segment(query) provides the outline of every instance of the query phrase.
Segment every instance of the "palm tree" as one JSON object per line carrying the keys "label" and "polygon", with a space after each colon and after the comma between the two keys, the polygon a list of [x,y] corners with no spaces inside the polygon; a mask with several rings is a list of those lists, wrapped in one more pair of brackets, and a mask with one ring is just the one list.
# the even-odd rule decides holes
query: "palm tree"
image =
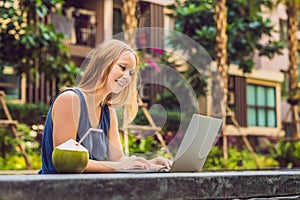
{"label": "palm tree", "polygon": [[[138,0],[122,0],[123,4],[122,8],[121,12],[122,11],[123,22],[122,27],[123,31],[125,31],[124,38],[125,42],[129,44],[133,47],[134,47],[135,41],[135,31],[133,31],[134,29],[138,28],[138,20],[136,14],[136,9]],[[133,30],[132,31],[128,31],[131,30]]]}
{"label": "palm tree", "polygon": [[[216,52],[216,62],[218,69],[219,72],[224,83],[224,88],[222,88],[224,93],[223,100],[222,104],[226,107],[227,103],[227,99],[228,89],[227,85],[228,81],[227,58],[227,35],[226,31],[227,21],[227,13],[226,0],[215,0],[215,11],[216,33],[216,48],[215,46]],[[226,161],[228,157],[227,152],[227,137],[223,136],[224,158]],[[226,115],[224,115],[224,123],[225,125]]]}
{"label": "palm tree", "polygon": [[[224,132],[226,125],[226,117],[228,114],[231,118],[234,124],[240,133],[240,127],[232,111],[229,109],[227,101],[228,89],[228,76],[227,53],[227,35],[226,31],[227,23],[227,11],[226,0],[215,0],[215,12],[216,32],[216,62],[219,72],[224,83],[223,92],[223,99],[222,103],[224,108],[223,118],[224,122],[223,131],[223,143],[224,159],[226,164],[228,159],[227,144],[227,137]],[[245,135],[241,135],[243,141],[253,157],[258,167],[260,168],[260,163],[249,141]]]}
{"label": "palm tree", "polygon": [[[293,131],[292,136],[300,137],[298,109],[298,103],[300,98],[297,98],[296,91],[297,90],[298,76],[298,40],[297,35],[299,30],[298,29],[298,14],[300,7],[300,0],[284,0],[286,1],[281,2],[285,4],[288,18],[287,23],[288,31],[288,37],[287,41],[288,49],[289,65],[288,69],[289,77],[289,90],[291,94],[292,94],[288,100],[290,104],[292,112],[292,129]],[[296,97],[297,99],[295,100]]]}
{"label": "palm tree", "polygon": [[298,137],[300,139],[299,113],[299,106],[300,96],[298,84],[298,40],[297,36],[298,32],[298,14],[300,7],[300,0],[277,0],[275,6],[281,4],[285,5],[287,17],[287,30],[288,38],[287,36],[288,56],[289,61],[288,70],[288,87],[289,85],[288,94],[288,98],[287,100],[290,105],[292,123],[291,124],[292,137]]}

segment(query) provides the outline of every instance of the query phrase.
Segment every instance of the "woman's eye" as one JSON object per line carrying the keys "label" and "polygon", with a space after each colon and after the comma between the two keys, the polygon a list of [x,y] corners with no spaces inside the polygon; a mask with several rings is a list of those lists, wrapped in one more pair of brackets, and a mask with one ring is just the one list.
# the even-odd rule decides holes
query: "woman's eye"
{"label": "woman's eye", "polygon": [[123,70],[121,71],[125,71],[126,69],[127,68],[121,65],[118,66]]}

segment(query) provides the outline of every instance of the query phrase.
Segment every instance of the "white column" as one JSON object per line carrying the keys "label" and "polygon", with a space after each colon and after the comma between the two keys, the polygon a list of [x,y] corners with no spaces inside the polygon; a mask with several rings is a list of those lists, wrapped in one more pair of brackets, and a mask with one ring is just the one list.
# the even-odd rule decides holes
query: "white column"
{"label": "white column", "polygon": [[104,0],[104,11],[103,15],[104,19],[104,40],[109,39],[113,36],[113,0]]}

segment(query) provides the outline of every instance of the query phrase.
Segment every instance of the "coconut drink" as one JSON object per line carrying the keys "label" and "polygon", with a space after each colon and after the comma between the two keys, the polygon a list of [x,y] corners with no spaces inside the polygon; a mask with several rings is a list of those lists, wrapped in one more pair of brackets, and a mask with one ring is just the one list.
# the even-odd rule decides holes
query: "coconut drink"
{"label": "coconut drink", "polygon": [[56,147],[55,148],[52,154],[52,161],[55,168],[59,173],[82,173],[86,167],[88,163],[89,157],[89,153],[87,149],[81,145],[81,143],[90,132],[93,131],[101,133],[104,131],[102,129],[92,128],[90,128],[83,136],[80,140],[79,142],[75,141],[74,139],[70,139],[67,141]]}
{"label": "coconut drink", "polygon": [[73,139],[69,139],[69,140],[63,143],[55,148],[52,154],[52,161],[55,168],[59,173],[82,173],[87,165],[88,164],[89,156],[88,150]]}

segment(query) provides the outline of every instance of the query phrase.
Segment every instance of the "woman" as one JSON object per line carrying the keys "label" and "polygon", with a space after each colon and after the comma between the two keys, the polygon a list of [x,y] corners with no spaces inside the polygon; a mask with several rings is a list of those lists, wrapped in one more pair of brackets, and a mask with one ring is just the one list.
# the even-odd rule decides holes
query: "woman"
{"label": "woman", "polygon": [[118,121],[116,116],[115,107],[123,107],[123,123],[127,124],[135,118],[138,109],[137,100],[137,83],[138,71],[137,69],[138,59],[135,53],[128,45],[121,41],[117,40],[108,40],[97,47],[89,54],[85,62],[86,68],[83,75],[76,88],[70,88],[61,92],[53,102],[49,110],[45,125],[42,144],[42,168],[38,173],[45,174],[57,173],[51,159],[53,150],[57,146],[72,138],[78,141],[89,128],[101,128],[104,133],[91,133],[83,140],[82,145],[88,149],[90,157],[85,172],[112,172],[119,169],[155,169],[165,167],[170,168],[171,162],[167,159],[160,157],[149,160],[139,157],[134,156],[128,157],[124,156],[120,140],[118,129]]}

